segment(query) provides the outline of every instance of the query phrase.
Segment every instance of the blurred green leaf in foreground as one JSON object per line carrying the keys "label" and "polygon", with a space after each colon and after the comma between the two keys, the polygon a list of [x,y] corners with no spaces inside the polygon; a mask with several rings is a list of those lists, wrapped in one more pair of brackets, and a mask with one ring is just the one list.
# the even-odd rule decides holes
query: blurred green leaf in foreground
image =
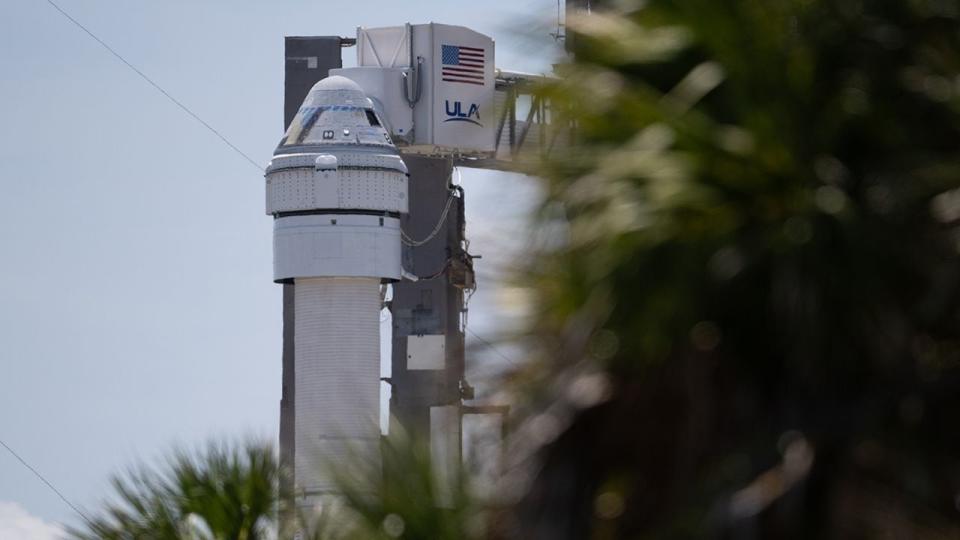
{"label": "blurred green leaf in foreground", "polygon": [[280,498],[278,490],[280,470],[271,446],[251,443],[241,446],[229,444],[210,444],[204,452],[194,453],[177,451],[164,467],[135,469],[113,480],[114,496],[85,527],[70,530],[71,537],[80,540],[261,540],[276,538]]}
{"label": "blurred green leaf in foreground", "polygon": [[441,540],[466,540],[487,536],[486,512],[473,502],[464,479],[457,470],[441,480],[431,465],[429,447],[422,441],[412,440],[398,427],[382,444],[382,465],[375,468],[359,460],[348,470],[333,471],[342,492],[314,508],[297,507],[297,493],[284,493],[285,473],[270,446],[251,441],[243,445],[213,444],[201,452],[178,451],[163,467],[136,469],[115,478],[113,498],[86,524],[68,531],[75,540],[273,540],[277,538],[307,540],[356,540],[410,538]]}
{"label": "blurred green leaf in foreground", "polygon": [[552,231],[552,240],[529,260],[521,280],[533,292],[535,312],[527,339],[534,351],[534,364],[513,377],[515,393],[523,404],[518,439],[540,441],[523,449],[530,477],[513,486],[520,501],[509,513],[506,536],[517,538],[960,538],[960,90],[960,4],[942,1],[692,0],[627,0],[568,21],[574,60],[562,67],[561,79],[543,90],[557,116],[575,127],[573,144],[546,161],[538,172],[546,186],[539,229]]}

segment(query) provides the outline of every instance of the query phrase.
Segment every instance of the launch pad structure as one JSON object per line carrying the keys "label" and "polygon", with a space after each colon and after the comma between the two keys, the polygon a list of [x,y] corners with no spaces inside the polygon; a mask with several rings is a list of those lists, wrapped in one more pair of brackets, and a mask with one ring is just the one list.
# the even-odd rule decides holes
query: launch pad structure
{"label": "launch pad structure", "polygon": [[[392,315],[391,361],[389,410],[391,421],[413,436],[430,441],[433,471],[441,480],[454,472],[462,460],[462,421],[464,414],[506,415],[506,406],[465,406],[475,395],[465,376],[465,292],[475,287],[472,255],[466,249],[463,189],[451,182],[454,166],[507,170],[515,169],[526,159],[548,153],[563,144],[563,133],[550,127],[549,107],[529,94],[533,76],[494,70],[493,40],[466,28],[432,24],[378,29],[358,29],[357,39],[336,36],[286,37],[285,46],[284,126],[286,130],[308,104],[304,102],[314,85],[332,74],[355,80],[376,105],[378,119],[384,120],[388,144],[393,137],[408,172],[407,212],[398,214],[403,241],[402,256],[403,279],[391,280],[392,296],[386,303]],[[296,431],[305,427],[297,407],[307,396],[297,397],[297,373],[304,373],[297,357],[306,336],[297,336],[297,332],[319,332],[321,328],[297,319],[310,312],[301,305],[309,295],[302,287],[308,284],[322,294],[323,287],[303,278],[282,280],[283,294],[282,394],[280,406],[280,459],[292,468],[304,443]],[[342,53],[346,47],[356,47],[360,67],[343,69]]]}

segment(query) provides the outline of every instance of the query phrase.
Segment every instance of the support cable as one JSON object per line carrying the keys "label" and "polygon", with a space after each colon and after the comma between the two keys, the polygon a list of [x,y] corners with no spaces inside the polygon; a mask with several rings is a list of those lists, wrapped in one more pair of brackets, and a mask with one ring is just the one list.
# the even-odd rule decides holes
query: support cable
{"label": "support cable", "polygon": [[85,521],[88,525],[93,526],[93,522],[59,490],[40,473],[2,440],[0,440],[0,446],[2,446],[17,460],[52,491],[68,506]]}
{"label": "support cable", "polygon": [[426,238],[419,240],[413,240],[406,232],[401,229],[401,239],[404,244],[413,247],[418,247],[427,243],[435,237],[441,230],[446,221],[450,209],[455,198],[454,194],[451,192],[447,200],[444,208],[436,225]]}
{"label": "support cable", "polygon": [[128,61],[109,45],[73,17],[52,0],[46,0],[53,8],[88,35],[119,60],[178,107],[216,136],[229,147],[261,172],[265,172],[263,167],[231,142],[222,134],[181,102],[174,97],[153,80]]}
{"label": "support cable", "polygon": [[442,267],[437,271],[431,274],[423,276],[416,276],[418,279],[418,281],[427,281],[439,278],[439,277],[443,276],[446,271],[450,266],[452,259],[448,258],[444,263]]}

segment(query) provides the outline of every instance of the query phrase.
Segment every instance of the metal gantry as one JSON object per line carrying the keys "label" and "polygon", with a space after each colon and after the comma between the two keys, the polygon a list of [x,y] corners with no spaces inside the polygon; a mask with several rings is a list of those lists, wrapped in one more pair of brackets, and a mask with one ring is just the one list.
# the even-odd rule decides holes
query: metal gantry
{"label": "metal gantry", "polygon": [[[434,439],[438,426],[449,432],[442,439],[456,438],[454,446],[460,456],[461,426],[451,426],[452,418],[462,422],[463,415],[491,415],[500,417],[505,430],[508,407],[466,404],[473,399],[473,389],[465,379],[464,336],[463,317],[465,312],[464,291],[474,288],[472,256],[466,252],[463,189],[451,184],[453,166],[527,172],[540,160],[563,148],[569,138],[569,130],[554,123],[553,105],[537,91],[548,80],[546,76],[496,70],[492,113],[483,118],[495,120],[493,151],[460,155],[424,153],[421,148],[410,154],[397,144],[409,168],[410,212],[401,219],[402,230],[413,238],[431,238],[421,244],[408,243],[403,252],[403,266],[413,274],[392,284],[393,294],[388,306],[393,316],[391,374],[385,381],[390,384],[390,416],[408,432]],[[290,123],[303,99],[312,86],[342,65],[341,48],[354,45],[357,41],[328,35],[327,37],[287,37],[285,95],[285,127]],[[281,404],[280,451],[283,461],[292,466],[295,460],[296,421],[294,359],[298,310],[293,285],[284,284],[283,389]],[[449,450],[436,453],[451,457]]]}
{"label": "metal gantry", "polygon": [[521,172],[529,170],[538,160],[548,157],[567,143],[570,129],[554,121],[553,106],[538,90],[541,84],[549,81],[549,76],[497,70],[494,113],[496,120],[495,151],[488,155],[459,156],[455,164],[466,167]]}

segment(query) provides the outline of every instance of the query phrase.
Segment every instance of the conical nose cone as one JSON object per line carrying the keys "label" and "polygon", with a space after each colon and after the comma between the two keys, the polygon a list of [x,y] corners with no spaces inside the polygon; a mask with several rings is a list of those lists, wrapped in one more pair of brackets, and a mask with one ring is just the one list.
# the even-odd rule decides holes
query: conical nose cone
{"label": "conical nose cone", "polygon": [[372,107],[372,103],[357,83],[345,77],[334,75],[321,80],[313,86],[305,99],[302,106],[322,106],[351,105],[366,108]]}

